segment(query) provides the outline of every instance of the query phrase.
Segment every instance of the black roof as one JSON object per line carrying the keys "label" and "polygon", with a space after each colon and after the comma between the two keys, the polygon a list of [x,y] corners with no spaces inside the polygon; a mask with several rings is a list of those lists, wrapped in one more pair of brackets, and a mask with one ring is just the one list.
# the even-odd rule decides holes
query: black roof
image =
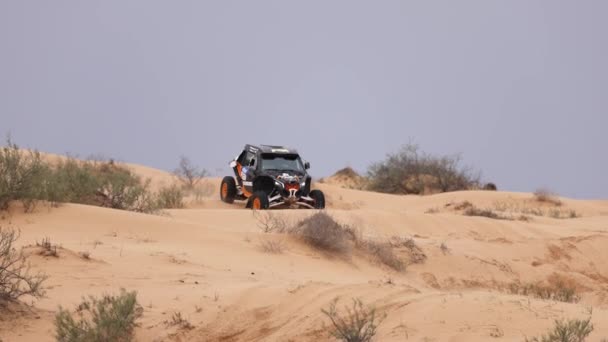
{"label": "black roof", "polygon": [[277,153],[294,154],[298,154],[297,150],[288,147],[275,145],[255,145],[247,144],[245,148],[255,153],[259,150],[263,153]]}

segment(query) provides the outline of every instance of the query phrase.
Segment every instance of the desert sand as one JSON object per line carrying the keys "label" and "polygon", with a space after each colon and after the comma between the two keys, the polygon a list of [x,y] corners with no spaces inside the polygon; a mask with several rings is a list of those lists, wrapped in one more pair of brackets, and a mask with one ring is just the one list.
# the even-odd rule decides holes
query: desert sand
{"label": "desert sand", "polygon": [[[46,297],[34,302],[33,309],[14,308],[12,314],[3,314],[0,323],[1,341],[54,341],[53,318],[59,306],[73,309],[83,296],[117,292],[121,288],[136,290],[144,312],[136,333],[137,341],[332,341],[327,332],[328,320],[320,311],[338,296],[342,307],[355,297],[387,314],[376,337],[377,341],[518,341],[547,332],[555,319],[591,317],[595,328],[589,340],[598,342],[608,334],[608,201],[575,200],[562,198],[562,209],[577,211],[578,218],[557,219],[546,216],[533,216],[527,221],[464,216],[447,204],[468,201],[476,206],[516,211],[548,205],[535,202],[529,193],[470,191],[423,196],[396,196],[343,188],[336,184],[317,184],[326,194],[329,213],[341,221],[360,228],[364,236],[378,238],[395,236],[412,237],[428,257],[424,263],[409,265],[405,271],[397,272],[358,252],[345,259],[321,253],[288,236],[262,232],[254,215],[240,203],[230,205],[220,202],[218,192],[220,179],[207,179],[210,189],[208,197],[192,202],[187,209],[167,210],[165,215],[149,215],[66,203],[58,208],[40,207],[35,213],[25,214],[16,207],[0,221],[3,226],[13,226],[21,230],[20,246],[32,245],[46,237],[59,246],[59,258],[31,255],[32,268],[48,274]],[[577,303],[565,303],[512,294],[504,289],[505,283],[545,281],[556,274],[575,284],[582,299]],[[136,165],[130,165],[137,172],[157,184],[173,182],[170,173]],[[312,214],[308,210],[273,210],[273,214],[294,220]],[[264,252],[259,243],[268,240],[281,241],[285,250],[278,254]],[[195,327],[185,330],[166,323],[177,311]],[[81,252],[89,252],[90,260],[80,257]]]}

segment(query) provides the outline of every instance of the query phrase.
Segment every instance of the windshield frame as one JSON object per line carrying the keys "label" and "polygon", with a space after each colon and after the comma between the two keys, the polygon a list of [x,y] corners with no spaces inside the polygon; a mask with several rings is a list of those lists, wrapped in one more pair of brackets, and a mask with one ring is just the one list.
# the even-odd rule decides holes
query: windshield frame
{"label": "windshield frame", "polygon": [[[259,163],[259,167],[261,171],[267,171],[271,170],[282,171],[290,171],[305,174],[305,167],[303,162],[298,154],[274,153],[261,153]],[[295,162],[296,169],[292,168],[279,168],[267,167],[264,165],[269,165],[266,162],[270,160],[279,159],[279,158]],[[265,157],[273,156],[274,158],[265,158]]]}

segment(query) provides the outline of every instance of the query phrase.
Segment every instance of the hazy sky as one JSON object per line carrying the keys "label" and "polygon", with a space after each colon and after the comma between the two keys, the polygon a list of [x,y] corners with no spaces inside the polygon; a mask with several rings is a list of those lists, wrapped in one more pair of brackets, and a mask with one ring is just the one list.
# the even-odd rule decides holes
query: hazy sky
{"label": "hazy sky", "polygon": [[352,1],[124,1],[58,1],[0,0],[0,135],[10,131],[16,143],[44,151],[85,156],[95,153],[168,170],[173,168],[182,154],[210,170],[224,167],[245,143],[283,144],[295,147],[312,163],[312,175],[325,176],[348,164],[360,171],[412,139],[425,151],[439,154],[461,153],[466,163],[482,170],[484,179],[496,182],[500,189],[528,192],[545,185],[566,196],[608,199],[608,1],[514,1]]}

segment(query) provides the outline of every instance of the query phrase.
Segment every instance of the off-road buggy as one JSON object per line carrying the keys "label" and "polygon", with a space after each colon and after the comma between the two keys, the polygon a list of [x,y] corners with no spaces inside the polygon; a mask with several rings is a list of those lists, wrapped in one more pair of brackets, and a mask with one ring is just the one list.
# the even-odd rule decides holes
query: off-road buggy
{"label": "off-road buggy", "polygon": [[306,171],[310,166],[309,162],[304,163],[296,150],[280,146],[259,145],[255,146],[247,144],[242,151],[230,164],[234,171],[236,177],[228,176],[223,178],[220,189],[221,200],[227,203],[232,203],[236,200],[247,200],[247,208],[258,209],[265,209],[277,207],[323,209],[325,205],[324,194],[319,190],[310,190],[311,184],[311,178]]}

